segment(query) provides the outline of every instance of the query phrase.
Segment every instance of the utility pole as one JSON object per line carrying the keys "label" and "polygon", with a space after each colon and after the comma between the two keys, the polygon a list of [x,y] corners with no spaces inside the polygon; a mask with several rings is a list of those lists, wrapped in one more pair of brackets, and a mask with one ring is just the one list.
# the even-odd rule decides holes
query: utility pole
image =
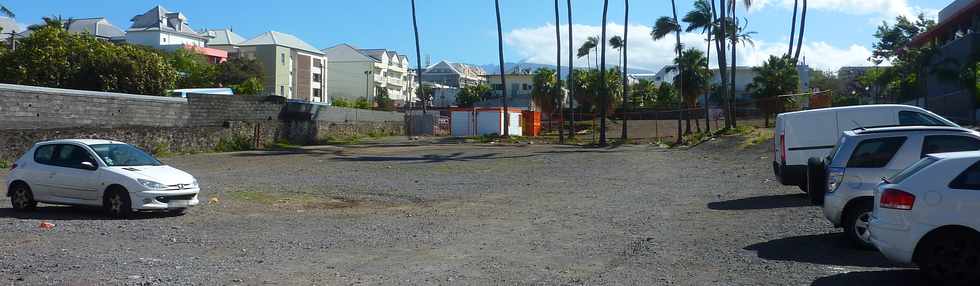
{"label": "utility pole", "polygon": [[[554,91],[558,100],[558,106],[560,117],[564,120],[564,104],[561,83],[561,44],[560,27],[559,0],[554,0],[555,8],[556,48],[557,52],[556,63],[556,81]],[[564,144],[564,122],[559,123],[559,144]]]}
{"label": "utility pole", "polygon": [[503,46],[502,32],[499,0],[495,0],[496,15],[498,38],[498,48],[502,93],[502,97],[503,113],[502,113],[504,124],[503,137],[509,137],[510,118],[508,109],[507,90],[507,85],[506,85],[504,61]]}

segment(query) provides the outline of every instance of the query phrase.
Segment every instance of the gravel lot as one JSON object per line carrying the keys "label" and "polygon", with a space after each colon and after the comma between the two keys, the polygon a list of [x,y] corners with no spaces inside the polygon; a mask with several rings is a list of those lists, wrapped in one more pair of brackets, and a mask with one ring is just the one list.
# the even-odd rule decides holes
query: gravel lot
{"label": "gravel lot", "polygon": [[[738,149],[738,138],[721,138],[687,150],[665,150],[646,145],[601,149],[545,145],[504,146],[440,144],[399,144],[312,148],[297,152],[254,152],[179,156],[163,160],[196,176],[205,189],[202,198],[212,200],[182,216],[142,215],[132,220],[107,220],[97,210],[46,205],[31,213],[14,213],[6,196],[0,200],[0,284],[162,284],[471,285],[553,284],[570,285],[814,285],[919,284],[917,271],[889,263],[877,252],[850,250],[839,231],[829,225],[817,207],[809,206],[798,189],[773,183],[767,145]],[[37,228],[42,220],[56,224],[50,231]]]}

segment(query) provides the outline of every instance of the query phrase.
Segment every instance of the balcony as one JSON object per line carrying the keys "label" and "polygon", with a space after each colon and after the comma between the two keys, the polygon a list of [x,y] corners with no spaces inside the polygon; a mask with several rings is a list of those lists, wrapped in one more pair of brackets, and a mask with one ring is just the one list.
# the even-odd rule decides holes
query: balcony
{"label": "balcony", "polygon": [[384,76],[377,74],[376,74],[372,77],[374,77],[374,81],[378,83],[384,83],[385,81],[385,80]]}
{"label": "balcony", "polygon": [[400,79],[398,78],[388,77],[387,79],[387,83],[390,84],[400,86],[404,86],[404,82]]}

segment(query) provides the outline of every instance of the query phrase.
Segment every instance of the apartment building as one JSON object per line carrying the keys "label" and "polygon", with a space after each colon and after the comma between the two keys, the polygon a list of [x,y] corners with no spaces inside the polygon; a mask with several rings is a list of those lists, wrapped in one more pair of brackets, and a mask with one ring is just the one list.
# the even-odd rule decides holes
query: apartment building
{"label": "apartment building", "polygon": [[430,66],[425,69],[422,74],[422,78],[423,82],[429,82],[452,87],[461,88],[466,86],[475,85],[487,82],[485,77],[486,73],[482,68],[470,65],[458,63],[453,63],[445,61],[440,62]]}
{"label": "apartment building", "polygon": [[326,92],[328,84],[327,59],[322,52],[294,35],[274,31],[270,31],[244,41],[233,43],[238,41],[237,37],[225,45],[220,45],[216,47],[230,52],[234,56],[255,59],[262,63],[264,76],[263,83],[265,94],[281,96],[293,100],[313,102],[330,102]]}
{"label": "apartment building", "polygon": [[386,49],[359,49],[347,44],[340,44],[323,50],[329,63],[328,78],[330,97],[350,99],[365,98],[372,99],[381,92],[386,92],[391,99],[403,102],[408,102],[412,100],[415,86],[413,83],[414,75],[410,73],[408,57]]}
{"label": "apartment building", "polygon": [[144,13],[136,16],[131,19],[133,23],[130,28],[125,31],[125,42],[134,44],[147,46],[166,51],[173,51],[177,49],[185,49],[206,56],[211,63],[218,63],[227,59],[227,53],[220,50],[205,48],[210,36],[196,32],[189,24],[188,19],[185,15],[179,12],[172,12],[161,6],[157,6]]}

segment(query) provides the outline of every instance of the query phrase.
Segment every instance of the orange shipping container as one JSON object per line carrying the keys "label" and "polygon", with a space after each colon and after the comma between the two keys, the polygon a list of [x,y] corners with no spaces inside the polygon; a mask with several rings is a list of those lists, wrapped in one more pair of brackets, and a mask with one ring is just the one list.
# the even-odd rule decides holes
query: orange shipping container
{"label": "orange shipping container", "polygon": [[524,136],[539,136],[541,132],[541,112],[533,111],[522,111],[524,120],[523,125]]}

